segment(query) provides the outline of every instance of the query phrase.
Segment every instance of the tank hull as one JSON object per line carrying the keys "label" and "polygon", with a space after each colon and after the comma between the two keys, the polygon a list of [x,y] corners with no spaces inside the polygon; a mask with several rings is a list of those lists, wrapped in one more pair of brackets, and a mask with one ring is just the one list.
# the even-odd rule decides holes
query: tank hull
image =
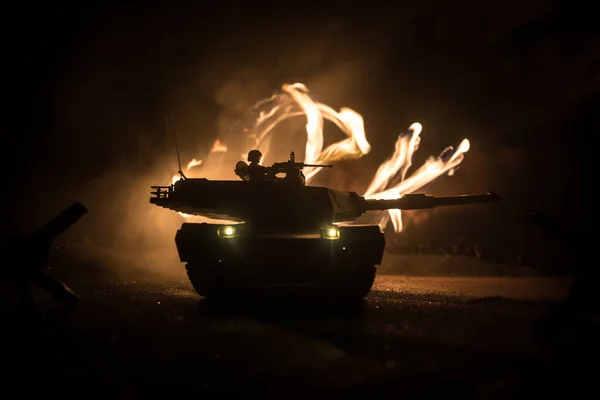
{"label": "tank hull", "polygon": [[363,298],[368,294],[372,286],[377,266],[381,264],[386,239],[378,226],[367,226],[323,227],[318,231],[280,230],[275,231],[255,228],[246,224],[232,225],[222,225],[202,223],[184,223],[176,235],[175,240],[180,259],[184,263],[191,282],[198,294],[205,297],[228,297],[242,295],[314,295],[335,298]]}

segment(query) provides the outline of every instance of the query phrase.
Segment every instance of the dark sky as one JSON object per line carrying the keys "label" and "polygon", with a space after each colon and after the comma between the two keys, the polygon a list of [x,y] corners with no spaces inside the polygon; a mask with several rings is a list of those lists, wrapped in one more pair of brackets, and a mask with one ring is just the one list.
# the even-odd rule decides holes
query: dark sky
{"label": "dark sky", "polygon": [[[229,2],[201,5],[130,2],[100,6],[32,5],[11,12],[14,28],[5,35],[12,72],[4,78],[15,91],[9,99],[8,124],[3,136],[5,182],[10,194],[2,214],[7,226],[33,227],[75,200],[87,201],[96,217],[110,220],[116,206],[106,199],[133,190],[139,176],[158,170],[157,179],[176,170],[172,137],[165,124],[165,115],[170,112],[177,127],[183,160],[189,160],[207,146],[253,103],[267,97],[286,82],[305,82],[319,100],[336,108],[348,105],[362,114],[373,152],[363,160],[372,170],[392,152],[396,136],[416,120],[424,124],[419,160],[469,137],[472,147],[456,176],[439,180],[427,189],[432,195],[495,190],[503,194],[505,201],[487,216],[488,229],[514,229],[537,204],[569,219],[591,189],[583,171],[591,171],[592,143],[598,134],[600,38],[594,24],[593,2],[559,1],[417,1],[401,5],[372,6],[372,2],[342,7],[341,2],[309,3]],[[150,207],[146,201],[128,204],[126,209]]]}

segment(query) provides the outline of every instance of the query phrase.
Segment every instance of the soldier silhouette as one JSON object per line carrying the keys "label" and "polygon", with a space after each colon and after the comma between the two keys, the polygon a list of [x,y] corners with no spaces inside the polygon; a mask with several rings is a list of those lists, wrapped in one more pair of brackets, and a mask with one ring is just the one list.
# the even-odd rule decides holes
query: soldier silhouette
{"label": "soldier silhouette", "polygon": [[273,172],[271,168],[260,165],[260,162],[262,158],[262,153],[258,150],[251,150],[248,154],[247,160],[249,164],[247,168],[247,172],[250,181],[258,181],[256,180],[269,181],[276,180],[275,174]]}
{"label": "soldier silhouette", "polygon": [[[296,163],[293,150],[290,155],[290,159],[286,162],[275,163],[270,167],[265,167],[259,164],[262,158],[262,153],[258,150],[251,150],[248,154],[247,160],[251,163],[247,166],[245,162],[240,161],[236,164],[235,173],[242,179],[246,181],[273,181],[280,182],[294,186],[306,186],[306,178],[301,169],[305,167],[332,167],[332,165],[323,165]],[[279,173],[286,174],[284,178],[276,177]]]}

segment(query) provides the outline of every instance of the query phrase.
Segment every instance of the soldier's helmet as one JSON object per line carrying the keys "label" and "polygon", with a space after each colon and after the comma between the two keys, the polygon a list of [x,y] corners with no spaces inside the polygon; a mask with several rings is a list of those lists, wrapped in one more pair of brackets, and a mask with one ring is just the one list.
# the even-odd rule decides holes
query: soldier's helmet
{"label": "soldier's helmet", "polygon": [[259,163],[262,157],[262,153],[258,150],[251,150],[248,154],[247,161],[250,162],[254,162]]}

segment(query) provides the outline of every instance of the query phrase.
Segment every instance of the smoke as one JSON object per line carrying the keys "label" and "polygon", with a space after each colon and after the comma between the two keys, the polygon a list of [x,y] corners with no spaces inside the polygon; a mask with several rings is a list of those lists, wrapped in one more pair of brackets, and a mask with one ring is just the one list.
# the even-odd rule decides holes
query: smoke
{"label": "smoke", "polygon": [[[327,23],[309,32],[298,26],[285,34],[287,39],[269,43],[271,34],[253,33],[252,43],[240,50],[240,37],[231,38],[223,31],[213,40],[218,46],[197,46],[198,56],[186,59],[175,57],[158,65],[145,62],[161,56],[159,47],[154,53],[146,48],[135,50],[127,58],[113,47],[122,37],[100,36],[95,46],[74,62],[78,69],[63,86],[56,99],[60,130],[70,143],[69,163],[80,166],[76,173],[78,184],[69,190],[69,195],[78,197],[90,210],[86,218],[66,234],[62,244],[101,263],[103,267],[125,273],[138,270],[168,274],[183,270],[175,247],[174,236],[185,219],[176,212],[149,204],[151,185],[169,185],[178,168],[173,133],[177,139],[183,168],[193,159],[205,159],[216,139],[223,140],[229,151],[211,156],[212,165],[203,164],[199,170],[192,169],[189,175],[236,179],[233,173],[235,162],[242,158],[240,128],[247,110],[258,101],[269,97],[284,83],[298,81],[305,83],[319,100],[335,107],[343,105],[360,108],[360,100],[369,75],[385,64],[385,43],[382,37],[378,48],[356,41],[347,41],[349,26],[336,23]],[[293,149],[301,161],[306,137],[290,135],[288,129],[302,132],[305,122],[299,118],[277,128],[273,135],[276,150],[266,162],[286,160]],[[326,129],[326,142],[338,141],[340,134],[333,125]],[[175,79],[173,71],[186,71]],[[191,48],[194,40],[189,38],[185,44]]]}
{"label": "smoke", "polygon": [[[224,154],[226,171],[204,165],[204,172],[232,176],[235,162],[240,158],[232,131],[246,110],[260,100],[270,97],[284,82],[303,82],[320,101],[337,109],[345,105],[363,114],[372,152],[359,161],[340,162],[333,170],[318,174],[319,183],[362,193],[381,162],[392,153],[396,136],[415,120],[424,124],[423,141],[418,157],[438,154],[446,146],[468,136],[473,145],[456,176],[440,179],[424,188],[430,194],[442,195],[493,189],[505,194],[510,192],[526,206],[536,194],[529,187],[541,186],[536,176],[552,174],[540,155],[534,165],[526,159],[539,152],[539,143],[525,143],[528,132],[540,129],[539,119],[559,112],[565,92],[573,100],[591,78],[583,73],[575,86],[569,84],[568,75],[580,70],[564,68],[566,78],[547,77],[544,95],[538,95],[534,86],[523,92],[531,72],[551,64],[532,57],[527,65],[496,50],[507,46],[506,33],[520,24],[533,21],[547,12],[516,13],[503,2],[495,2],[493,17],[485,22],[462,9],[442,10],[436,2],[419,2],[393,17],[329,19],[325,12],[320,21],[313,13],[275,18],[269,15],[251,19],[230,9],[207,18],[219,22],[207,23],[206,10],[134,13],[115,17],[87,41],[87,46],[61,67],[62,77],[55,77],[52,92],[54,133],[44,131],[30,160],[34,178],[28,179],[23,192],[30,198],[22,208],[39,222],[75,199],[83,201],[91,212],[68,233],[67,242],[106,255],[106,268],[127,269],[137,267],[155,271],[182,270],[174,244],[174,235],[183,220],[177,213],[149,204],[150,185],[168,185],[178,169],[173,137],[166,118],[170,115],[179,145],[182,164],[205,157],[217,137],[233,149]],[[282,142],[283,137],[303,138],[288,131],[302,133],[302,118],[281,125],[273,136],[277,149],[266,163],[285,160],[295,142]],[[326,126],[325,141],[335,141],[338,130]],[[589,57],[572,65],[587,69]],[[477,21],[476,25],[457,30],[466,21]],[[303,146],[293,149],[301,161]],[[418,221],[441,223],[437,217]],[[552,91],[551,108],[546,94]],[[412,165],[420,165],[423,160],[415,159]],[[528,21],[516,21],[516,14]]]}

